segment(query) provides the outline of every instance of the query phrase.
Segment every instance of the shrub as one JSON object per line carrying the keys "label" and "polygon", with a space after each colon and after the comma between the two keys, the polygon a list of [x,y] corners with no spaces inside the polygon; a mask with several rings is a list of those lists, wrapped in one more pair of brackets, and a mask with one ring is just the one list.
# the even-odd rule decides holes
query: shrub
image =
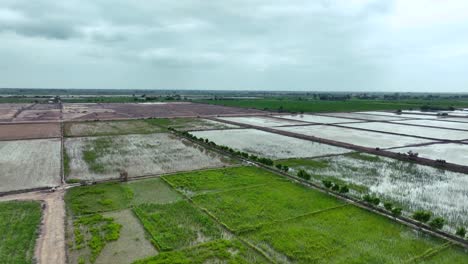
{"label": "shrub", "polygon": [[389,211],[392,211],[393,205],[393,204],[389,202],[385,202],[384,205],[385,209]]}
{"label": "shrub", "polygon": [[441,217],[437,217],[435,218],[429,222],[429,224],[432,228],[437,229],[441,229],[443,226],[445,222],[445,220]]}
{"label": "shrub", "polygon": [[363,196],[363,200],[368,203],[373,205],[378,206],[380,203],[380,199],[374,195],[371,195],[367,194]]}
{"label": "shrub", "polygon": [[331,189],[334,191],[339,191],[340,190],[340,186],[338,184],[334,184]]}
{"label": "shrub", "polygon": [[297,176],[301,178],[306,180],[310,180],[311,178],[310,174],[308,174],[305,170],[301,169],[300,169],[297,174]]}
{"label": "shrub", "polygon": [[327,180],[322,180],[323,185],[327,188],[330,189],[333,185],[331,181]]}
{"label": "shrub", "polygon": [[339,192],[342,193],[348,193],[349,192],[349,188],[345,185],[343,187],[342,185]]}
{"label": "shrub", "polygon": [[396,207],[391,210],[391,211],[394,216],[400,216],[402,213],[402,208],[398,207]]}
{"label": "shrub", "polygon": [[283,165],[283,166],[282,170],[286,172],[290,171],[289,170],[289,167],[287,165]]}
{"label": "shrub", "polygon": [[262,158],[264,157],[260,158],[259,157],[258,162],[259,162],[266,165],[271,166],[272,166],[274,162],[272,162],[274,161],[268,158]]}
{"label": "shrub", "polygon": [[466,229],[463,227],[459,227],[458,229],[457,227],[456,235],[461,237],[464,238],[466,234]]}
{"label": "shrub", "polygon": [[277,169],[282,170],[283,166],[280,164],[276,164],[275,166]]}
{"label": "shrub", "polygon": [[428,211],[424,211],[420,210],[413,213],[413,218],[418,221],[424,223],[428,222],[430,219],[432,215],[432,213]]}

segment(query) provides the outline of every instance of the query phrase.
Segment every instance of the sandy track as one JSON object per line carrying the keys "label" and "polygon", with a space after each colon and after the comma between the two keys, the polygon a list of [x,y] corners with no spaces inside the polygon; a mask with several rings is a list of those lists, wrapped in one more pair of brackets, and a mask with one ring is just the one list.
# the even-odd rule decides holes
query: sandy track
{"label": "sandy track", "polygon": [[37,240],[35,250],[35,257],[39,264],[62,264],[66,262],[65,249],[65,206],[63,197],[65,190],[61,189],[53,193],[41,192],[33,192],[0,197],[0,201],[21,200],[35,200],[42,201],[44,205],[40,234]]}

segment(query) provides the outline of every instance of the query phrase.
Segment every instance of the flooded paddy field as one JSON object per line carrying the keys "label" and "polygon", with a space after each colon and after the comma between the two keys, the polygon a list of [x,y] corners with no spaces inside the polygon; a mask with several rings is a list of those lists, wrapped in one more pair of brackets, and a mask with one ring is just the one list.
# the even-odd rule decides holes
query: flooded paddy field
{"label": "flooded paddy field", "polygon": [[401,206],[406,214],[410,216],[412,212],[419,210],[429,210],[436,216],[443,217],[447,222],[446,230],[452,232],[458,227],[468,225],[468,203],[464,202],[468,200],[468,174],[457,173],[422,165],[372,155],[357,153],[351,153],[343,155],[316,159],[289,160],[277,161],[290,167],[290,173],[294,174],[301,169],[305,170],[312,176],[311,180],[319,184],[325,179],[343,185],[348,185],[351,190],[351,195],[359,198],[368,193],[376,194],[382,200]]}
{"label": "flooded paddy field", "polygon": [[254,116],[250,117],[220,117],[217,119],[223,120],[241,123],[243,124],[264,127],[273,127],[278,126],[295,125],[299,125],[304,124],[303,122],[299,122],[292,120],[286,120],[268,117],[258,116]]}
{"label": "flooded paddy field", "polygon": [[200,169],[205,168],[219,167],[231,164],[231,161],[215,153],[209,151],[184,139],[180,139],[170,134],[162,133],[154,134],[129,135],[113,136],[70,138],[65,139],[66,164],[65,169],[67,179],[84,180],[97,180],[114,178],[118,178],[121,170],[125,170],[129,176],[139,176]]}
{"label": "flooded paddy field", "polygon": [[361,120],[343,118],[327,116],[313,115],[307,114],[303,114],[301,115],[282,115],[277,117],[279,117],[287,119],[296,120],[305,122],[318,123],[328,124],[337,123],[361,122],[363,121]]}
{"label": "flooded paddy field", "polygon": [[267,157],[273,159],[280,159],[298,157],[311,157],[350,152],[349,150],[342,148],[295,138],[253,129],[234,129],[232,130],[222,130],[202,131],[192,132],[190,133],[197,137],[208,138],[209,140],[214,142],[218,145],[223,145],[234,149],[263,157]]}
{"label": "flooded paddy field", "polygon": [[394,135],[376,132],[358,130],[349,128],[321,125],[314,125],[310,126],[284,127],[278,127],[274,129],[321,138],[367,147],[372,148],[386,148],[410,145],[415,144],[428,143],[433,141],[405,136]]}
{"label": "flooded paddy field", "polygon": [[325,116],[343,118],[358,119],[362,120],[375,121],[389,121],[397,120],[401,120],[405,119],[397,115],[391,116],[374,115],[362,113],[353,112],[351,113],[331,113],[321,114]]}
{"label": "flooded paddy field", "polygon": [[61,146],[60,139],[38,139],[34,140],[0,141],[0,192],[4,192],[42,187],[51,187],[60,185],[61,181],[60,170],[60,156]]}
{"label": "flooded paddy field", "polygon": [[395,117],[413,119],[436,119],[445,118],[440,116],[429,114],[411,114],[403,113],[374,111],[367,111],[365,112],[355,112],[357,113],[370,115],[379,116]]}
{"label": "flooded paddy field", "polygon": [[442,128],[457,129],[468,130],[468,123],[454,122],[450,122],[450,119],[443,119],[439,120],[410,120],[396,121],[392,121],[392,123],[407,124],[413,125],[428,126],[438,127]]}
{"label": "flooded paddy field", "polygon": [[61,136],[60,129],[60,123],[39,123],[37,124],[10,124],[0,125],[0,140],[30,139],[48,138],[59,137]]}
{"label": "flooded paddy field", "polygon": [[354,128],[368,129],[378,131],[395,133],[407,135],[411,135],[436,139],[459,140],[468,139],[468,131],[462,131],[441,129],[435,128],[425,127],[409,126],[402,124],[398,124],[379,122],[375,122],[371,123],[362,123],[344,124],[343,126]]}
{"label": "flooded paddy field", "polygon": [[404,153],[411,151],[419,154],[419,157],[421,157],[435,160],[440,159],[444,160],[447,162],[461,165],[468,166],[468,144],[462,144],[451,143],[447,144],[435,144],[424,146],[415,147],[399,148],[393,149],[389,151],[395,152],[399,152]]}

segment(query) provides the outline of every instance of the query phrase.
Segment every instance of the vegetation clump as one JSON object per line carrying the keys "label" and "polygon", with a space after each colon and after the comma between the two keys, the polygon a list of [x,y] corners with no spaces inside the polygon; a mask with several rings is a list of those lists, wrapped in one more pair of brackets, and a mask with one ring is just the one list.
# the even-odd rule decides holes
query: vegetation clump
{"label": "vegetation clump", "polygon": [[444,218],[440,217],[435,217],[437,218],[432,219],[429,223],[430,226],[435,229],[442,229],[443,225],[444,227],[445,222]]}
{"label": "vegetation clump", "polygon": [[428,211],[421,210],[417,210],[419,211],[414,212],[412,218],[420,222],[425,223],[429,221],[432,215],[432,213]]}
{"label": "vegetation clump", "polygon": [[466,234],[466,230],[465,227],[458,227],[456,231],[456,235],[462,237],[460,238],[464,238]]}
{"label": "vegetation clump", "polygon": [[302,169],[300,169],[297,173],[297,175],[298,177],[306,180],[310,180],[311,179],[311,175],[304,170]]}
{"label": "vegetation clump", "polygon": [[372,205],[378,206],[380,204],[380,200],[377,196],[368,194],[367,194],[363,196],[363,200],[368,203]]}

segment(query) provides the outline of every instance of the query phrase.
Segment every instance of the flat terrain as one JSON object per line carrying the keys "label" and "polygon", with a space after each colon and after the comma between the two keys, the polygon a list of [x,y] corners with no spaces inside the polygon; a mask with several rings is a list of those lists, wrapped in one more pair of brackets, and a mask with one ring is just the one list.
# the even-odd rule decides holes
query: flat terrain
{"label": "flat terrain", "polygon": [[2,263],[33,264],[35,243],[39,232],[38,232],[41,216],[41,210],[40,203],[30,201],[26,202],[13,201],[9,202],[0,202],[0,259]]}
{"label": "flat terrain", "polygon": [[65,142],[66,155],[68,160],[67,179],[90,180],[97,180],[113,178],[118,178],[121,170],[127,171],[129,176],[139,176],[216,167],[220,167],[231,163],[222,157],[199,146],[195,145],[184,139],[180,139],[170,134],[162,133],[155,133],[157,134],[93,137],[67,138]]}
{"label": "flat terrain", "polygon": [[302,122],[298,122],[293,120],[287,121],[289,120],[285,120],[268,117],[221,117],[217,119],[241,123],[244,124],[257,126],[266,127],[284,126],[289,125],[298,125],[305,124]]}
{"label": "flat terrain", "polygon": [[311,180],[319,184],[324,180],[329,180],[340,185],[347,185],[351,190],[351,195],[359,198],[368,193],[372,193],[384,200],[402,207],[409,214],[418,210],[430,210],[434,215],[443,217],[446,221],[446,230],[452,232],[459,226],[468,225],[468,204],[463,201],[468,200],[468,174],[456,173],[435,168],[377,156],[357,153],[351,153],[343,155],[316,159],[298,159],[278,161],[278,163],[289,166],[291,174],[295,175],[301,168],[313,176]]}
{"label": "flat terrain", "polygon": [[468,123],[454,122],[450,122],[451,119],[444,119],[440,120],[410,120],[398,121],[394,121],[394,123],[407,124],[413,125],[430,126],[436,127],[443,128],[457,129],[468,130]]}
{"label": "flat terrain", "polygon": [[267,157],[273,159],[280,159],[298,157],[312,157],[350,152],[346,149],[290,137],[253,129],[234,129],[232,130],[216,130],[192,132],[191,134],[198,137],[207,138],[219,145],[224,145],[234,149],[263,157]]}
{"label": "flat terrain", "polygon": [[428,143],[432,141],[428,140],[411,137],[387,134],[377,132],[365,131],[348,128],[319,125],[312,125],[310,126],[286,127],[277,127],[276,129],[284,131],[327,139],[366,147],[375,148],[377,147],[382,148],[386,148],[410,145],[415,144]]}
{"label": "flat terrain", "polygon": [[60,124],[56,123],[48,123],[44,124],[42,123],[40,124],[14,124],[0,125],[0,140],[30,139],[49,138],[60,137],[61,133],[60,132]]}
{"label": "flat terrain", "polygon": [[435,160],[440,159],[445,160],[448,162],[467,166],[468,154],[468,144],[459,144],[451,143],[449,144],[435,144],[424,146],[416,147],[412,147],[392,149],[391,151],[405,153],[411,151],[418,153],[420,157],[422,157]]}
{"label": "flat terrain", "polygon": [[64,128],[64,135],[69,137],[80,136],[96,136],[113,135],[136,134],[145,134],[154,133],[158,132],[165,131],[162,127],[156,126],[142,120],[132,120],[128,121],[113,121],[87,122],[65,123]]}
{"label": "flat terrain", "polygon": [[387,115],[380,115],[366,114],[366,112],[360,113],[356,112],[348,113],[339,112],[341,113],[326,113],[322,114],[325,116],[344,118],[349,118],[365,120],[372,121],[387,121],[402,120],[406,119],[400,116],[395,114]]}
{"label": "flat terrain", "polygon": [[334,117],[315,115],[306,114],[303,114],[299,115],[285,115],[277,116],[286,119],[302,121],[302,122],[319,123],[327,124],[342,123],[357,122],[361,122],[361,120],[344,118]]}
{"label": "flat terrain", "polygon": [[43,187],[59,186],[61,182],[60,169],[60,152],[61,146],[60,139],[38,139],[36,140],[0,141],[0,165],[1,171],[0,178],[2,183],[0,186],[0,192],[5,192],[10,191]]}

